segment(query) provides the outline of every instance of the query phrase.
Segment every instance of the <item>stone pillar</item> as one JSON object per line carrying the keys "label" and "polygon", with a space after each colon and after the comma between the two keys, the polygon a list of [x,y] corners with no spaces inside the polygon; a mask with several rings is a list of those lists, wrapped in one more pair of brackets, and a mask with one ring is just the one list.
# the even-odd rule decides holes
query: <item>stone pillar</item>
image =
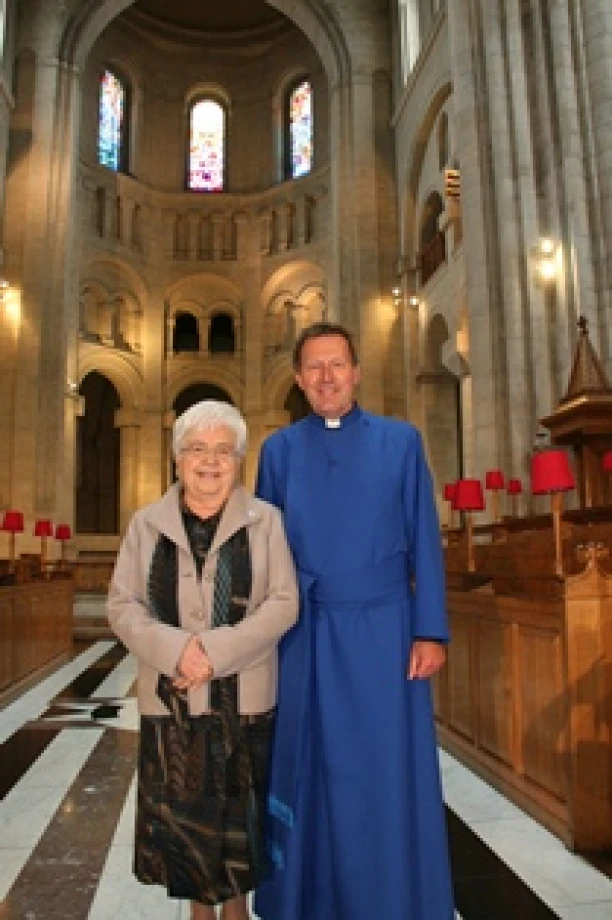
{"label": "stone pillar", "polygon": [[160,498],[167,480],[164,438],[164,421],[166,410],[166,358],[165,351],[166,313],[164,295],[166,287],[158,253],[152,253],[152,265],[161,267],[151,269],[148,301],[144,308],[147,322],[143,324],[143,334],[142,339],[144,400],[140,418],[140,487],[139,504],[143,505]]}
{"label": "stone pillar", "polygon": [[140,420],[139,413],[136,409],[122,408],[115,412],[115,426],[120,429],[120,460],[119,531],[122,536],[125,532],[130,519],[139,506],[139,438]]}
{"label": "stone pillar", "polygon": [[[591,241],[588,209],[589,193],[585,176],[585,164],[589,150],[582,129],[582,101],[576,73],[577,62],[573,54],[574,32],[570,19],[567,0],[553,0],[548,6],[550,21],[550,41],[556,97],[560,161],[564,190],[567,226],[565,244],[569,252],[569,272],[568,283],[573,289],[577,312],[586,317],[589,322],[590,338],[597,352],[601,349],[600,327],[593,269],[593,250]],[[601,21],[596,28],[601,29]]]}
{"label": "stone pillar", "polygon": [[23,0],[16,46],[17,97],[14,118],[15,131],[30,141],[15,163],[6,184],[6,275],[21,295],[14,370],[2,383],[10,385],[0,396],[1,401],[9,400],[13,418],[13,438],[11,448],[13,468],[13,501],[29,515],[35,508],[53,515],[59,500],[58,487],[62,474],[63,453],[57,447],[64,442],[66,370],[66,343],[78,327],[78,298],[76,290],[75,195],[76,128],[79,115],[79,82],[77,72],[63,67],[59,60],[59,45],[69,10],[60,0]]}
{"label": "stone pillar", "polygon": [[[555,404],[553,372],[548,313],[542,286],[537,284],[530,258],[530,249],[538,240],[540,230],[537,209],[537,193],[534,173],[533,150],[533,139],[529,117],[529,101],[525,69],[516,63],[525,59],[525,50],[522,35],[520,0],[510,0],[505,4],[506,16],[505,32],[513,131],[515,145],[516,175],[519,204],[519,219],[520,273],[524,288],[521,295],[527,300],[529,323],[529,338],[531,354],[530,370],[535,418],[531,418],[530,429],[534,431],[538,419],[551,410]],[[537,380],[532,379],[537,372]]]}
{"label": "stone pillar", "polygon": [[200,214],[196,211],[190,211],[187,215],[188,250],[188,258],[193,261],[198,258],[199,240],[199,234]]}
{"label": "stone pillar", "polygon": [[487,239],[491,229],[487,224],[485,198],[486,177],[483,173],[483,159],[486,163],[486,149],[482,149],[481,98],[482,89],[476,71],[471,0],[454,0],[448,7],[448,22],[452,74],[456,146],[461,164],[461,188],[463,212],[470,215],[470,228],[463,241],[469,323],[469,361],[472,373],[471,382],[473,404],[478,406],[470,433],[472,442],[469,448],[469,454],[477,459],[478,469],[473,471],[475,476],[498,465],[501,446],[498,431],[498,421],[501,415],[498,397],[498,363],[494,345],[497,334],[492,315],[492,281],[490,274]]}
{"label": "stone pillar", "polygon": [[606,362],[608,377],[612,377],[612,322],[604,320],[612,314],[612,170],[605,166],[612,161],[612,135],[610,131],[610,113],[612,109],[612,73],[610,65],[612,58],[612,7],[608,0],[581,0],[578,4],[579,14],[584,25],[584,49],[591,107],[591,123],[593,134],[593,143],[597,166],[594,192],[595,198],[595,217],[601,249],[596,253],[600,266],[597,294],[600,302],[600,321],[603,325],[600,356]]}
{"label": "stone pillar", "polygon": [[[497,465],[513,475],[522,475],[532,437],[537,427],[534,410],[533,376],[529,353],[529,332],[524,321],[527,314],[524,240],[520,224],[521,202],[517,201],[516,142],[511,117],[511,89],[506,80],[506,49],[504,43],[504,28],[498,0],[481,3],[485,44],[486,86],[488,99],[489,133],[492,152],[493,207],[489,212],[489,250],[494,283],[491,288],[492,300],[502,300],[496,305],[500,312],[497,334],[499,350],[505,349],[504,358],[496,368],[501,399],[498,427],[505,422],[509,442],[507,455],[500,449]],[[511,403],[509,396],[510,385],[512,389]]]}
{"label": "stone pillar", "polygon": [[223,254],[223,242],[224,220],[224,215],[220,214],[215,214],[212,216],[213,238],[213,261],[217,262],[221,261]]}

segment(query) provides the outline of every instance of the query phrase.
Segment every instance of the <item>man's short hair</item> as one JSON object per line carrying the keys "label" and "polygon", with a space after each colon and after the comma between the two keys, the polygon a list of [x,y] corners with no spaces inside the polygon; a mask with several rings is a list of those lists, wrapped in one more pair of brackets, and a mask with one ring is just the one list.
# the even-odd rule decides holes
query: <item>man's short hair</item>
{"label": "man's short hair", "polygon": [[339,336],[345,339],[350,353],[351,363],[355,366],[359,365],[359,361],[356,348],[351,334],[345,327],[340,324],[323,321],[311,325],[302,330],[295,343],[293,351],[293,366],[295,371],[299,371],[301,365],[302,351],[307,341],[318,338],[332,336]]}

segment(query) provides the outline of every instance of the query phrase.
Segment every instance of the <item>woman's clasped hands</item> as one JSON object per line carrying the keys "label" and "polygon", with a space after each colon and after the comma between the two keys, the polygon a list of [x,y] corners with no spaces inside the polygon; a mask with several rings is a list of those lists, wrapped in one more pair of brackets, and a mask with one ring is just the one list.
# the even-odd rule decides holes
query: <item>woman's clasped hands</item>
{"label": "woman's clasped hands", "polygon": [[179,690],[185,690],[194,689],[210,681],[214,675],[214,669],[198,637],[194,635],[188,641],[185,646],[178,665],[177,674],[173,682],[175,687]]}

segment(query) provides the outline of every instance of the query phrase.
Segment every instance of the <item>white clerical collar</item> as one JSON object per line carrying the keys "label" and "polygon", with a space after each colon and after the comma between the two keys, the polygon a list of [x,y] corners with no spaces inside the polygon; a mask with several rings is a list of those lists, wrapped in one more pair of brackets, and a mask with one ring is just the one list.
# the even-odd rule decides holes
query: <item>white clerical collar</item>
{"label": "white clerical collar", "polygon": [[324,420],[326,428],[335,429],[340,428],[342,423],[340,418],[325,418]]}

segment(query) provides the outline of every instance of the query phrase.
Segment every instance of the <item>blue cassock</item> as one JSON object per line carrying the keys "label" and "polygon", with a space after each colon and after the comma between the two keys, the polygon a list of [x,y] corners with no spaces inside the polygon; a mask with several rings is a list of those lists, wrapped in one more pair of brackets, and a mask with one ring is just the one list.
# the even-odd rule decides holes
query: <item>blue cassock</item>
{"label": "blue cassock", "polygon": [[301,607],[299,622],[282,641],[278,711],[271,770],[269,805],[269,846],[275,872],[256,892],[255,911],[265,920],[450,920],[454,916],[445,825],[429,681],[405,679],[412,638],[448,640],[441,544],[431,482],[418,430],[406,423],[380,417],[354,407],[336,430],[315,414],[270,436],[262,448],[257,493],[281,509],[300,579]]}

